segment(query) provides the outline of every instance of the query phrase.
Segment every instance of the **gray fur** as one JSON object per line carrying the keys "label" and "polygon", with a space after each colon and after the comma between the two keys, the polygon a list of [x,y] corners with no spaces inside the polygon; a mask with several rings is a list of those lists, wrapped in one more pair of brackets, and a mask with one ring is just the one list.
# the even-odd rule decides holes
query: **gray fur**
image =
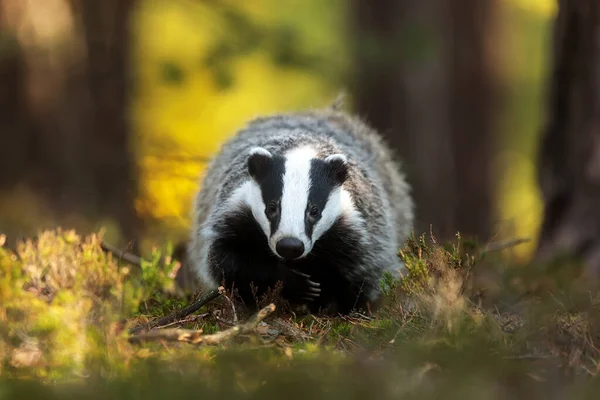
{"label": "gray fur", "polygon": [[[319,158],[338,152],[346,155],[349,165],[349,178],[343,186],[351,193],[354,204],[366,222],[364,228],[365,252],[369,252],[365,264],[358,270],[350,272],[372,283],[380,279],[384,271],[401,269],[402,265],[397,255],[399,249],[410,232],[413,221],[413,204],[408,183],[381,137],[372,129],[356,117],[340,112],[337,106],[328,109],[276,115],[254,119],[222,146],[220,151],[207,167],[194,207],[193,224],[189,253],[192,266],[204,284],[213,287],[217,285],[207,273],[207,256],[211,241],[212,230],[229,210],[226,202],[233,191],[248,180],[247,163],[248,151],[258,145],[274,154],[282,154],[289,149],[310,143],[318,152]],[[375,299],[379,296],[374,288],[368,297]]]}

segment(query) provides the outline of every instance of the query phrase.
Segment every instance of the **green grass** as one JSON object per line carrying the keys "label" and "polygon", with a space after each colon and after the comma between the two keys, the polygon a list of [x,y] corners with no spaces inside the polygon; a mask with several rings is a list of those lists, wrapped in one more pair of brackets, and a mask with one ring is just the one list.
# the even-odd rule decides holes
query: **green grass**
{"label": "green grass", "polygon": [[[577,277],[577,265],[562,261],[563,269],[550,266],[506,268],[498,257],[483,251],[476,243],[464,243],[458,235],[454,243],[440,245],[432,238],[411,238],[399,254],[411,273],[401,281],[388,275],[381,283],[386,296],[380,309],[370,315],[339,317],[294,314],[271,298],[278,308],[253,330],[212,345],[160,340],[130,343],[127,328],[169,314],[187,304],[174,291],[172,272],[177,265],[169,259],[169,249],[155,252],[139,274],[100,249],[101,234],[84,238],[59,230],[40,233],[37,240],[21,243],[15,253],[0,247],[0,399],[149,399],[203,397],[238,398],[432,398],[456,399],[506,398],[596,398],[600,385],[596,377],[600,358],[600,300],[597,289]],[[233,317],[232,305],[223,295],[200,309],[194,316],[168,328],[202,330],[202,335],[218,334],[230,328]],[[240,325],[253,316],[235,304]]]}

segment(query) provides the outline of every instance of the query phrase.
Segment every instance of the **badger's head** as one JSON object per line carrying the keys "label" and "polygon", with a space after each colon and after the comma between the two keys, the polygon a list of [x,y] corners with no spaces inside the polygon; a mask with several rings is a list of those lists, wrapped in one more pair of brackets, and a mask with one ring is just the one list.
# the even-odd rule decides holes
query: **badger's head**
{"label": "badger's head", "polygon": [[343,154],[332,154],[319,158],[311,147],[296,148],[282,155],[272,154],[260,146],[251,149],[248,155],[247,167],[250,178],[246,185],[245,202],[251,208],[253,216],[262,228],[267,238],[272,252],[280,258],[286,260],[292,260],[304,257],[311,252],[314,244],[342,215],[355,213],[349,193],[342,187],[348,176],[348,162]]}

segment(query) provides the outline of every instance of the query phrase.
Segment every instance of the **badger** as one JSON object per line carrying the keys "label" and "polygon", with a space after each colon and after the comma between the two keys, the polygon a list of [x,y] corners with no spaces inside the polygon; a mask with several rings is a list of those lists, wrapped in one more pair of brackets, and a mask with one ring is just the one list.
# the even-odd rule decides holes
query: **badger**
{"label": "badger", "polygon": [[354,310],[377,306],[381,296],[380,280],[386,271],[397,274],[405,268],[398,255],[399,248],[410,232],[413,221],[413,205],[409,184],[381,136],[361,119],[332,106],[328,108],[258,117],[250,121],[221,146],[220,150],[208,165],[195,201],[192,232],[189,247],[191,266],[202,286],[234,288],[244,304],[254,308],[261,296],[279,283],[281,297],[291,304],[308,308],[309,312],[348,313]]}

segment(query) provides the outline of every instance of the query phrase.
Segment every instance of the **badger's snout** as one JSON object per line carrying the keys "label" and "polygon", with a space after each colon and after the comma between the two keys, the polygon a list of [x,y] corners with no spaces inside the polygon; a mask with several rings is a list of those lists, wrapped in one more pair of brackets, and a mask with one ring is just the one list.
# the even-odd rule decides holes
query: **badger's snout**
{"label": "badger's snout", "polygon": [[276,252],[283,258],[287,260],[291,260],[295,259],[303,255],[305,249],[304,244],[301,240],[291,237],[285,237],[277,241],[276,248]]}

